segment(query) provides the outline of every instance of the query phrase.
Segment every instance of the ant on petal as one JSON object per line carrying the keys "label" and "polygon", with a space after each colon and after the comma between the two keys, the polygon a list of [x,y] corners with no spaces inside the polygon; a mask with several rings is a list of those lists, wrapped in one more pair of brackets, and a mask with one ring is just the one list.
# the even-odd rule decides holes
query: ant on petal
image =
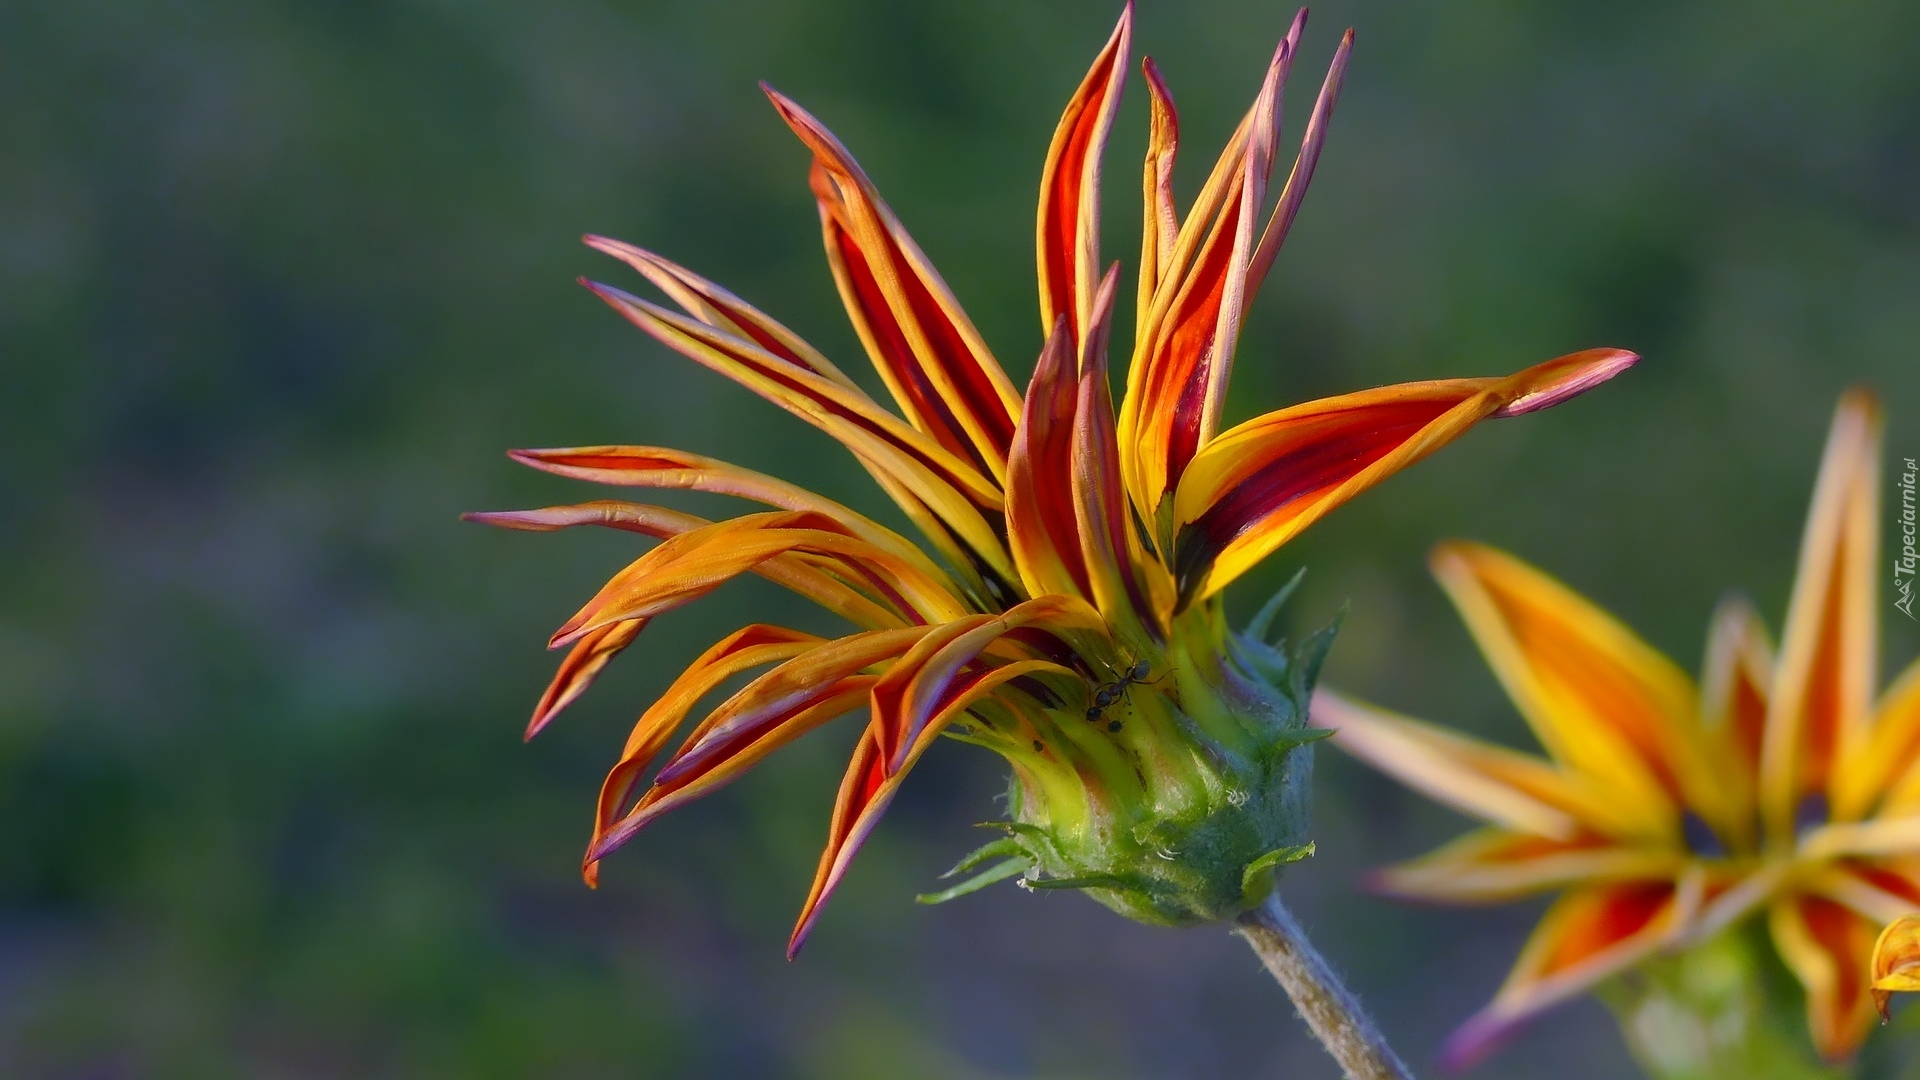
{"label": "ant on petal", "polygon": [[[1151,671],[1150,663],[1143,658],[1124,671],[1118,680],[1100,686],[1093,695],[1093,706],[1088,709],[1086,716],[1087,721],[1098,721],[1105,709],[1120,700],[1130,686],[1156,681],[1147,678]],[[1118,720],[1109,729],[1118,730]]]}

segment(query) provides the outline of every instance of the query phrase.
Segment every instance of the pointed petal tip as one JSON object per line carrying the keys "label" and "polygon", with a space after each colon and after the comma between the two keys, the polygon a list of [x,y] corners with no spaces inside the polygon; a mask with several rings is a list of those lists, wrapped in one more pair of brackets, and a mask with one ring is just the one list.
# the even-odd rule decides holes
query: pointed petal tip
{"label": "pointed petal tip", "polygon": [[812,931],[820,909],[817,906],[804,911],[790,936],[785,955],[789,962],[795,962]]}
{"label": "pointed petal tip", "polygon": [[1437,1063],[1441,1071],[1449,1075],[1458,1075],[1483,1062],[1515,1032],[1519,1025],[1519,1018],[1495,1015],[1489,1009],[1478,1013],[1463,1024],[1447,1038],[1436,1056]]}
{"label": "pointed petal tip", "polygon": [[1836,412],[1846,414],[1857,413],[1862,415],[1867,422],[1878,425],[1882,412],[1880,398],[1876,390],[1866,384],[1855,384],[1846,388],[1841,394]]}
{"label": "pointed petal tip", "polygon": [[1571,354],[1535,366],[1522,374],[1533,386],[1489,415],[1498,418],[1518,416],[1552,407],[1610,380],[1638,363],[1642,357],[1630,351],[1614,348],[1598,348]]}
{"label": "pointed petal tip", "polygon": [[524,512],[514,511],[465,511],[458,516],[461,521],[517,530],[524,528],[522,521]]}
{"label": "pointed petal tip", "polygon": [[530,742],[545,729],[558,714],[560,710],[552,707],[543,700],[534,711],[523,734],[523,743]]}
{"label": "pointed petal tip", "polygon": [[792,124],[796,116],[804,117],[809,115],[796,101],[776,88],[768,81],[762,80],[757,83],[759,88],[788,123]]}
{"label": "pointed petal tip", "polygon": [[1477,542],[1458,538],[1447,538],[1435,543],[1428,553],[1428,566],[1435,577],[1443,578],[1448,574],[1465,568],[1476,555],[1495,550]]}
{"label": "pointed petal tip", "polygon": [[627,242],[599,234],[588,233],[582,235],[581,239],[583,244],[591,249],[617,258],[636,257],[651,261],[655,258],[652,253]]}
{"label": "pointed petal tip", "polygon": [[1391,885],[1391,868],[1377,868],[1361,872],[1355,876],[1355,888],[1368,895],[1380,898],[1401,899],[1401,895]]}
{"label": "pointed petal tip", "polygon": [[638,827],[629,827],[616,823],[612,830],[597,837],[590,843],[583,866],[591,867],[597,879],[599,862],[626,843],[638,831]]}

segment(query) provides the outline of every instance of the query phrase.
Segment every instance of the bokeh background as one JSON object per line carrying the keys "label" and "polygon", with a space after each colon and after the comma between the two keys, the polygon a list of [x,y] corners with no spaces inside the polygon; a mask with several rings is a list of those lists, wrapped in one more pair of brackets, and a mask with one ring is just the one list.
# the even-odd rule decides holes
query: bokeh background
{"label": "bokeh background", "polygon": [[[651,343],[571,283],[581,273],[634,283],[574,238],[605,231],[678,257],[777,314],[853,371],[860,359],[821,258],[802,152],[754,88],[765,77],[815,109],[854,149],[1022,384],[1037,350],[1030,223],[1051,125],[1118,13],[1112,0],[594,2],[0,2],[0,1074],[23,1077],[481,1077],[1156,1078],[1335,1075],[1246,950],[1221,930],[1148,930],[1077,897],[997,889],[933,910],[910,903],[993,816],[996,762],[966,746],[931,755],[875,838],[798,964],[781,949],[812,869],[852,722],[811,737],[726,792],[659,825],[612,859],[597,893],[576,877],[595,790],[635,714],[685,660],[741,621],[814,617],[751,581],[665,620],[547,735],[523,747],[520,727],[553,662],[540,643],[635,547],[626,536],[500,534],[456,521],[458,511],[578,501],[587,488],[509,465],[503,448],[625,441],[677,445],[775,472],[892,519],[855,465],[822,435]],[[1872,382],[1888,400],[1890,454],[1920,454],[1920,8],[1903,0],[1843,4],[1461,2],[1446,4],[1329,3],[1315,12],[1291,101],[1297,119],[1343,26],[1358,26],[1356,59],[1312,195],[1242,342],[1233,413],[1400,379],[1496,373],[1588,345],[1627,345],[1647,358],[1631,375],[1551,414],[1487,427],[1322,523],[1231,594],[1245,612],[1302,563],[1312,568],[1295,624],[1316,625],[1353,602],[1328,678],[1378,700],[1524,746],[1524,730],[1423,569],[1433,540],[1467,535],[1511,548],[1603,602],[1691,669],[1717,596],[1742,587],[1778,623],[1828,412],[1844,384]],[[1296,907],[1416,1061],[1493,992],[1539,908],[1413,910],[1360,896],[1356,875],[1459,833],[1459,819],[1323,752],[1315,858],[1286,879]],[[1137,40],[1166,70],[1184,113],[1186,197],[1250,98],[1291,7],[1243,0],[1144,0]],[[1604,1010],[1581,1002],[1544,1018],[1477,1075],[1575,1080],[1632,1074]],[[1136,85],[1109,155],[1108,250],[1132,263],[1144,108]],[[1886,665],[1909,663],[1920,638],[1886,598]],[[1874,1075],[1920,1077],[1909,1050],[1878,1036]]]}

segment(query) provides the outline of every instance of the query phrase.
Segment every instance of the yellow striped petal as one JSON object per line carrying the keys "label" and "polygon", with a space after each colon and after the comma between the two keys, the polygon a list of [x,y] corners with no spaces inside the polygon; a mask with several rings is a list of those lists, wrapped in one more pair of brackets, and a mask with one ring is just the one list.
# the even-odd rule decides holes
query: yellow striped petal
{"label": "yellow striped petal", "polygon": [[1686,857],[1672,850],[1631,848],[1591,837],[1568,842],[1497,828],[1483,828],[1472,832],[1420,858],[1379,870],[1369,877],[1370,886],[1380,892],[1407,899],[1462,904],[1504,903],[1553,889],[1633,881],[1671,882],[1683,869]]}
{"label": "yellow striped petal", "polygon": [[1311,721],[1317,726],[1335,730],[1334,745],[1421,792],[1460,811],[1513,830],[1561,842],[1572,842],[1585,828],[1605,833],[1621,833],[1605,802],[1578,777],[1567,774],[1539,759],[1476,740],[1324,690],[1314,693]]}
{"label": "yellow striped petal", "polygon": [[1623,819],[1630,815],[1643,836],[1679,838],[1681,808],[1692,807],[1718,826],[1738,813],[1705,763],[1696,714],[1696,689],[1681,670],[1614,619],[1535,568],[1486,546],[1452,542],[1435,549],[1431,565],[1496,673],[1550,755],[1610,791]]}

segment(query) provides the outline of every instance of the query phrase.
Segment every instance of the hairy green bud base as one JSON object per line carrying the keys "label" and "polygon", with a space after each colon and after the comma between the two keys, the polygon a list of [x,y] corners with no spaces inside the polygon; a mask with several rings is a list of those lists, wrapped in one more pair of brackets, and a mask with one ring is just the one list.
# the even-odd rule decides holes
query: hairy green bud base
{"label": "hairy green bud base", "polygon": [[1114,661],[1112,681],[1088,688],[1088,708],[1060,710],[1054,743],[1036,739],[1031,750],[963,732],[958,737],[1002,752],[1012,766],[1006,821],[989,824],[1005,834],[960,862],[949,875],[976,874],[943,892],[921,897],[922,902],[941,902],[1012,877],[1031,890],[1078,889],[1111,909],[1143,923],[1180,927],[1228,921],[1266,900],[1278,869],[1313,853],[1307,837],[1313,742],[1328,732],[1307,726],[1309,696],[1335,629],[1331,626],[1291,649],[1264,641],[1267,626],[1298,580],[1297,576],[1240,635],[1226,629],[1217,601],[1190,610],[1177,621],[1168,641]]}

